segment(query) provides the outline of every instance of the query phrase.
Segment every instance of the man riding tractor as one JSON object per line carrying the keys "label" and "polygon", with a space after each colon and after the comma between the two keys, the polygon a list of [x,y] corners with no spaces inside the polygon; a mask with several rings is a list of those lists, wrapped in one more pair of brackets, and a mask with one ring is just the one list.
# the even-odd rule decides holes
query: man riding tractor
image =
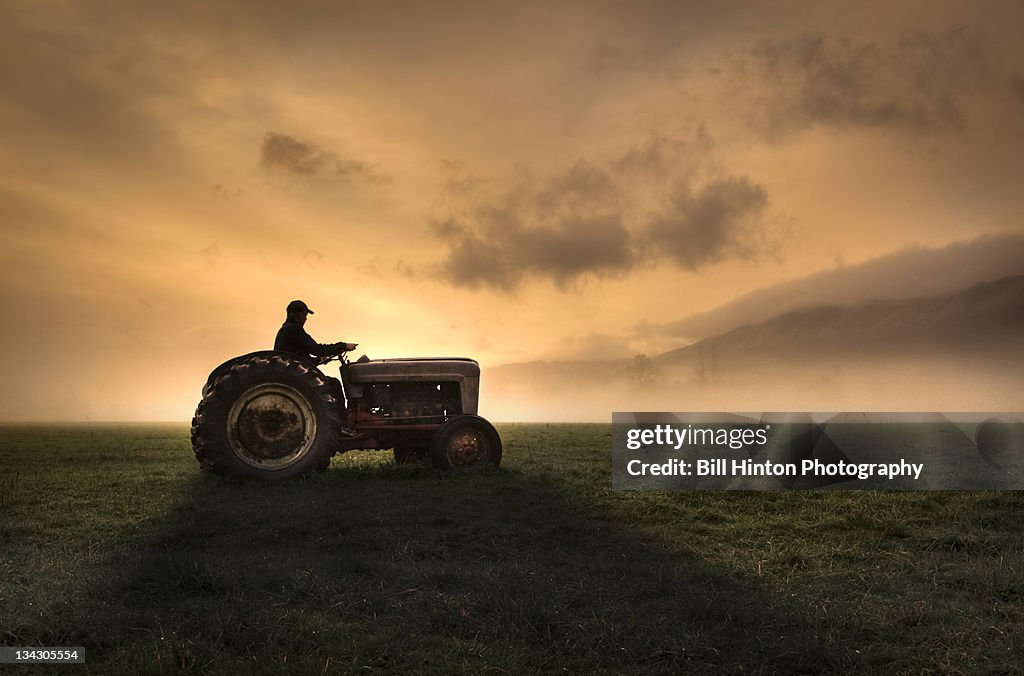
{"label": "man riding tractor", "polygon": [[[480,466],[498,466],[502,452],[501,439],[494,427],[477,413],[480,371],[477,361],[465,358],[414,358],[347,361],[344,353],[357,347],[355,343],[318,344],[302,328],[311,311],[303,301],[292,301],[287,308],[288,317],[277,334],[274,351],[255,352],[225,361],[210,374],[192,424],[192,446],[202,468],[221,475],[262,479],[288,478],[311,470],[326,470],[334,453],[358,449],[393,449],[397,464],[429,458],[436,467],[448,470]],[[324,374],[317,366],[337,356],[341,361],[341,382]]]}

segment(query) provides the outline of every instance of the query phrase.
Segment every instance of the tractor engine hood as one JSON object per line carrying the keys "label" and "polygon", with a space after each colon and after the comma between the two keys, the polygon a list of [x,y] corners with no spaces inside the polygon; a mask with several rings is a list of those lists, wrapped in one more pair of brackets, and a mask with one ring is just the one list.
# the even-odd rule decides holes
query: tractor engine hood
{"label": "tractor engine hood", "polygon": [[463,414],[476,414],[478,405],[480,368],[476,361],[468,358],[395,358],[350,363],[343,367],[342,371],[347,397],[362,398],[364,385],[380,383],[409,382],[459,382]]}

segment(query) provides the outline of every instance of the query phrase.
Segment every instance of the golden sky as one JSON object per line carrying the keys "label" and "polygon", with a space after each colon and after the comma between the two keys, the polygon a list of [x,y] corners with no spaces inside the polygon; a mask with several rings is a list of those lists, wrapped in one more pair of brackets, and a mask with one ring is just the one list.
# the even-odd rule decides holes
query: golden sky
{"label": "golden sky", "polygon": [[[356,341],[370,356],[467,355],[487,366],[520,361],[657,354],[703,336],[707,314],[780,299],[764,291],[837,269],[851,274],[829,288],[850,300],[863,283],[864,296],[923,292],[1024,268],[1020,259],[1024,197],[1024,5],[1018,2],[336,2],[0,2],[0,302],[3,311],[1,420],[182,420],[190,417],[209,370],[231,356],[270,347],[288,301],[301,297],[317,312],[305,327],[321,342]],[[908,274],[900,256],[915,256],[921,267]]]}

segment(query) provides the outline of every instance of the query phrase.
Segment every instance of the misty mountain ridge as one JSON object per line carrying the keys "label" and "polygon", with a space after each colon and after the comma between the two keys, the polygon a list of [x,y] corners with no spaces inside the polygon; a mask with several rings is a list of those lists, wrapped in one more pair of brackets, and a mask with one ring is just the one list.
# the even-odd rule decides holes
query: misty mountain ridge
{"label": "misty mountain ridge", "polygon": [[606,421],[611,411],[740,411],[844,411],[1004,411],[1024,408],[1024,393],[1019,386],[1024,368],[1024,274],[976,284],[953,293],[898,300],[879,300],[847,305],[825,305],[787,312],[768,320],[749,324],[645,360],[632,355],[620,359],[592,361],[535,361],[486,369],[482,382],[482,402],[499,401],[512,420]]}
{"label": "misty mountain ridge", "polygon": [[[1013,275],[972,286],[954,293],[899,300],[878,300],[848,305],[826,305],[791,311],[762,322],[747,325],[650,358],[656,371],[684,380],[690,370],[703,379],[705,370],[730,371],[755,361],[762,364],[879,357],[1009,356],[1020,362],[1024,340],[1024,275]],[[541,385],[554,387],[627,382],[636,375],[629,370],[635,360],[631,358],[604,360],[530,361],[489,368],[486,378],[499,390],[524,390]]]}
{"label": "misty mountain ridge", "polygon": [[663,366],[676,364],[713,351],[718,359],[775,358],[856,355],[881,351],[887,354],[906,352],[953,352],[996,350],[1024,345],[1024,275],[1015,275],[977,284],[956,293],[901,300],[877,300],[849,306],[830,305],[792,311],[760,323],[740,327],[657,356],[653,362]]}
{"label": "misty mountain ridge", "polygon": [[953,294],[987,281],[1024,273],[1024,236],[1007,233],[999,236],[985,236],[940,247],[908,247],[852,265],[844,265],[753,290],[717,307],[655,326],[687,343],[722,334],[745,325],[759,324],[792,311],[828,306],[858,306],[870,299],[889,301],[924,298]]}

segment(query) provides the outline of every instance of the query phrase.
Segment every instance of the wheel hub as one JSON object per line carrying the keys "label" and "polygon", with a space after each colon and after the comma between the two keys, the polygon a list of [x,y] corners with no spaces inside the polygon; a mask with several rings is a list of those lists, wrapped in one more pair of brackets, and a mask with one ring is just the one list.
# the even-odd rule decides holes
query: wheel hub
{"label": "wheel hub", "polygon": [[248,464],[266,469],[278,469],[288,466],[303,457],[311,447],[316,435],[316,420],[309,402],[300,392],[289,386],[275,383],[256,386],[245,392],[232,407],[227,420],[229,442],[236,455]]}
{"label": "wheel hub", "polygon": [[472,430],[466,430],[452,436],[448,443],[447,452],[448,458],[452,465],[457,466],[471,465],[480,463],[486,459],[488,452],[487,442],[480,433]]}

